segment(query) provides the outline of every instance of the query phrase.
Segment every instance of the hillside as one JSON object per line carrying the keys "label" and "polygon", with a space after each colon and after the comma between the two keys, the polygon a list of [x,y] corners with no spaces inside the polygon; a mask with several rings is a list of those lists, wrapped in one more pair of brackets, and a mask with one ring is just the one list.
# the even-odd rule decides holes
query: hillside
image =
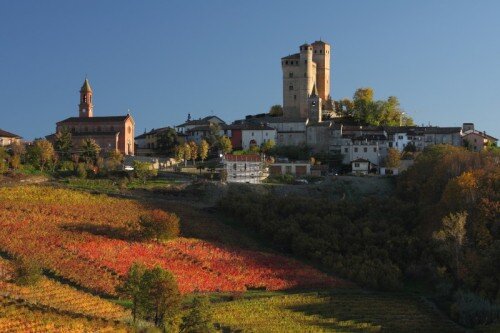
{"label": "hillside", "polygon": [[[7,257],[21,257],[38,261],[49,275],[41,280],[42,289],[31,289],[14,284],[7,273],[2,276],[0,285],[5,311],[0,313],[0,327],[9,327],[11,331],[23,331],[23,327],[42,327],[44,322],[67,323],[59,331],[78,331],[82,322],[90,322],[95,331],[125,330],[130,320],[128,311],[102,297],[116,299],[115,289],[132,263],[138,261],[150,266],[159,265],[173,272],[186,298],[204,291],[211,294],[215,326],[224,331],[233,330],[264,332],[296,331],[361,332],[397,331],[403,328],[402,319],[425,331],[453,332],[457,329],[418,299],[399,295],[363,292],[348,281],[321,272],[297,260],[277,254],[261,243],[220,221],[218,216],[205,209],[207,202],[199,205],[199,199],[211,195],[213,188],[209,187],[208,193],[201,194],[177,189],[174,196],[167,188],[161,196],[159,191],[134,191],[126,193],[127,198],[96,194],[45,185],[0,187],[0,248]],[[181,237],[164,243],[135,240],[130,233],[140,214],[157,207],[179,214],[181,221]],[[5,267],[10,267],[11,261],[4,259],[0,262]]]}

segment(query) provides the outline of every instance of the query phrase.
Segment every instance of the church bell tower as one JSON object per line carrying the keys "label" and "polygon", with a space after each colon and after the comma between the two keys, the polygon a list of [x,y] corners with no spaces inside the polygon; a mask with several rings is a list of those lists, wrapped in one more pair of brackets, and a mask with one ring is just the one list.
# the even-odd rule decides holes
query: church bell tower
{"label": "church bell tower", "polygon": [[80,90],[80,96],[79,113],[79,117],[93,117],[92,91],[88,79],[86,78]]}

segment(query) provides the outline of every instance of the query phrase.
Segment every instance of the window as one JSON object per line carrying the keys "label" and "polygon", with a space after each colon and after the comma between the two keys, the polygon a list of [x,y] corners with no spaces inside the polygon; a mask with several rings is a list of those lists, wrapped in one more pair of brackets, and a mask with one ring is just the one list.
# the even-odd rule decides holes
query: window
{"label": "window", "polygon": [[403,138],[403,136],[401,135],[397,137],[399,138],[397,139],[402,140]]}
{"label": "window", "polygon": [[297,97],[297,95],[294,95],[294,101],[296,101]]}
{"label": "window", "polygon": [[285,61],[285,64],[288,65],[288,61]]}
{"label": "window", "polygon": [[373,149],[373,152],[377,152],[377,148],[375,146]]}
{"label": "window", "polygon": [[293,78],[293,72],[290,72],[289,75],[290,78]]}
{"label": "window", "polygon": [[358,148],[356,146],[354,149],[354,152],[358,152]]}
{"label": "window", "polygon": [[254,132],[252,132],[251,135],[254,136]]}
{"label": "window", "polygon": [[344,152],[347,153],[348,153],[348,148],[344,148]]}
{"label": "window", "polygon": [[389,147],[392,148],[393,146],[393,142],[389,142]]}
{"label": "window", "polygon": [[367,151],[367,147],[364,147],[363,151],[366,153]]}
{"label": "window", "polygon": [[320,53],[323,53],[323,50],[320,50]]}
{"label": "window", "polygon": [[289,88],[290,91],[294,90],[293,89],[293,85],[290,85]]}
{"label": "window", "polygon": [[237,165],[235,162],[233,165],[233,169],[236,170],[237,170]]}
{"label": "window", "polygon": [[359,163],[354,163],[355,168],[356,167],[359,167]]}
{"label": "window", "polygon": [[314,53],[317,53],[317,50],[314,50]]}

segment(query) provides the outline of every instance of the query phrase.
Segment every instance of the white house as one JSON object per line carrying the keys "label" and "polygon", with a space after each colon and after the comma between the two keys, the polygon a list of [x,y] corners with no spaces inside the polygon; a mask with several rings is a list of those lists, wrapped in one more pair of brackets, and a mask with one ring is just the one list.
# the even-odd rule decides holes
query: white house
{"label": "white house", "polygon": [[18,135],[5,131],[0,129],[0,147],[8,146],[16,142],[21,142],[21,140],[22,138]]}
{"label": "white house", "polygon": [[265,168],[264,163],[260,155],[256,154],[241,155],[225,154],[222,159],[223,167],[227,174],[227,182],[244,183],[259,183],[268,176],[267,171]]}
{"label": "white house", "polygon": [[373,166],[371,162],[365,159],[360,158],[355,160],[351,161],[352,171],[352,173],[357,174],[368,174]]}
{"label": "white house", "polygon": [[246,150],[253,146],[256,146],[260,147],[264,143],[272,140],[276,143],[276,137],[277,133],[275,129],[266,125],[260,125],[246,124],[241,127],[241,137],[242,149]]}

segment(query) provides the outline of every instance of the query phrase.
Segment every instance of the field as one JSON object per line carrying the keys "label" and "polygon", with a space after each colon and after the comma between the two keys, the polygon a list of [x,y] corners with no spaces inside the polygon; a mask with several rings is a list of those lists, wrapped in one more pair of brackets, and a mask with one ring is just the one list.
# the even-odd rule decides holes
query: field
{"label": "field", "polygon": [[[269,251],[260,244],[219,221],[217,217],[184,202],[182,198],[150,200],[128,199],[43,185],[0,187],[0,268],[0,331],[22,332],[27,331],[125,331],[129,329],[130,311],[121,306],[122,302],[108,300],[117,298],[115,289],[122,281],[130,265],[136,261],[151,266],[159,265],[170,270],[176,276],[181,292],[189,298],[198,293],[207,293],[212,297],[214,321],[222,331],[239,330],[254,332],[407,332],[409,326],[416,332],[457,332],[456,328],[438,316],[422,302],[409,296],[362,292],[344,280],[323,273],[301,262]],[[178,214],[181,219],[181,237],[167,242],[141,241],[129,237],[140,215],[157,207]],[[39,262],[47,275],[34,287],[22,287],[12,282],[13,267],[10,258],[25,258]]]}

